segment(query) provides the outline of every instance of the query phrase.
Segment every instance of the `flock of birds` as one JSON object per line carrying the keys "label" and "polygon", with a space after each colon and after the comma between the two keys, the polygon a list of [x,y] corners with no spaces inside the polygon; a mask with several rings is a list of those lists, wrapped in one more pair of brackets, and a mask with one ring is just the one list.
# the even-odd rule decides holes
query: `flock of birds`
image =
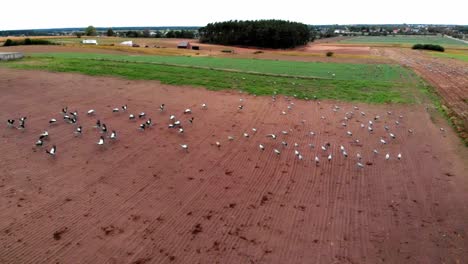
{"label": "flock of birds", "polygon": [[[370,134],[374,133],[375,125],[382,118],[378,115],[367,117],[365,112],[359,110],[358,106],[354,106],[352,111],[346,112],[341,120],[341,125],[346,131],[346,136],[350,138],[351,142],[356,144],[360,144],[359,139],[353,139],[353,132],[349,128],[348,122],[356,116],[354,115],[360,115],[362,119],[367,119],[367,122],[360,124],[360,128],[367,130]],[[95,124],[94,128],[101,133],[96,143],[99,147],[105,145],[108,140],[115,142],[118,138],[116,130],[113,130],[109,133],[107,125],[98,119]],[[79,115],[77,111],[69,112],[67,107],[63,107],[61,112],[64,123],[75,124],[74,135],[78,137],[83,134],[83,127],[79,124]],[[146,112],[141,112],[137,115],[133,114],[128,115],[129,121],[142,120],[143,122],[139,124],[138,129],[143,131],[153,126],[153,122],[151,118],[146,118]],[[184,134],[184,128],[181,121],[173,114],[170,114],[168,128],[177,130],[179,134]],[[392,131],[388,125],[383,126],[388,137],[380,136],[380,145],[388,145],[390,141],[397,138],[396,133]],[[26,128],[26,123],[27,117],[18,118],[18,126],[15,126],[16,120],[12,119],[7,120],[8,127],[23,130]],[[332,143],[326,142],[319,147],[328,161],[331,161],[334,157],[330,151]],[[45,130],[34,144],[38,147],[42,147],[44,143],[49,137],[49,132]],[[273,152],[277,155],[281,155],[283,149],[289,145],[286,141],[281,141],[280,147],[272,148]],[[277,134],[271,133],[266,135],[266,137],[276,141],[281,135],[288,135],[288,131],[284,130]],[[356,166],[359,168],[364,168],[363,157],[361,153],[356,152]],[[294,153],[298,160],[304,160],[302,153],[298,150],[299,144],[294,142]],[[288,102],[287,111],[280,112],[283,116],[295,106],[290,97],[285,97]],[[111,109],[113,113],[127,112],[127,105]],[[44,151],[51,156],[57,155],[57,146],[53,145],[50,149]],[[347,150],[343,145],[339,145],[340,153],[347,159],[349,155]],[[393,120],[396,128],[398,127],[403,116],[400,115]],[[91,117],[97,113],[93,108],[86,112],[86,116]],[[236,110],[243,111],[244,106],[242,97]],[[315,155],[313,160],[318,167],[320,163],[320,155]],[[265,151],[267,148],[265,143],[260,143],[258,147],[260,151]],[[49,125],[53,125],[60,121],[52,117],[49,121]],[[179,144],[183,150],[188,151],[189,147],[188,144]],[[188,115],[192,114],[192,110],[188,108],[181,113]],[[159,111],[164,112],[166,107],[164,103],[159,106]],[[203,110],[207,110],[208,106],[204,103],[199,106]],[[340,107],[335,105],[331,110],[335,112],[339,111]],[[390,160],[390,153],[384,154],[385,160]],[[217,140],[214,145],[220,149],[221,143]],[[379,151],[373,148],[373,155],[379,155]],[[228,141],[232,141],[236,138],[229,134]],[[402,154],[398,153],[395,158],[402,160]],[[249,133],[244,132],[242,137],[249,138]],[[189,124],[194,122],[193,116],[188,119]],[[315,136],[316,132],[310,131],[308,136]],[[393,113],[389,111],[385,114],[392,117]],[[252,133],[257,133],[257,129],[252,127]],[[315,148],[314,144],[308,144],[311,149]],[[408,129],[409,134],[413,133],[413,129]],[[273,95],[273,101],[276,101],[276,95]],[[321,101],[316,101],[319,106]],[[302,125],[306,120],[301,120]],[[326,118],[322,115],[321,120]],[[384,139],[389,137],[389,140]]]}
{"label": "flock of birds", "polygon": [[[101,122],[101,120],[97,119],[94,128],[101,133],[96,143],[99,147],[105,145],[107,138],[113,141],[117,140],[117,134],[116,130],[112,130],[110,134],[108,132],[107,124]],[[77,124],[79,119],[77,111],[69,112],[68,107],[64,107],[61,111],[65,123],[77,125],[73,133],[77,137],[82,135],[83,131],[83,127]],[[130,121],[136,121],[137,119],[144,120],[144,123],[139,124],[138,129],[143,131],[153,126],[153,122],[151,118],[146,118],[146,113],[141,111],[138,115],[132,114],[127,115]],[[22,131],[26,130],[26,123],[27,117],[23,116],[18,119],[18,123],[15,119],[7,119],[7,126],[10,128],[15,128]],[[171,122],[168,127],[177,129],[180,134],[184,133],[184,129],[180,120],[176,120],[175,115],[170,115],[170,120]],[[35,147],[41,147],[44,145],[45,141],[49,139],[49,133],[47,130],[39,135],[38,139],[35,143]],[[124,105],[120,107],[116,107],[112,109],[112,113],[127,112],[128,106]],[[50,149],[45,150],[46,153],[54,157],[57,153],[57,146],[53,144]],[[55,125],[58,121],[55,117],[48,120],[49,126]],[[91,109],[85,114],[89,117],[96,115],[96,110]],[[185,150],[188,150],[188,144],[180,144],[180,147]],[[191,114],[191,109],[188,108],[183,111],[183,114]],[[165,111],[165,104],[161,104],[159,108],[161,112]],[[189,123],[193,123],[195,117],[191,117],[188,121]],[[201,109],[207,109],[206,104],[202,104]],[[14,126],[17,122],[19,126]]]}

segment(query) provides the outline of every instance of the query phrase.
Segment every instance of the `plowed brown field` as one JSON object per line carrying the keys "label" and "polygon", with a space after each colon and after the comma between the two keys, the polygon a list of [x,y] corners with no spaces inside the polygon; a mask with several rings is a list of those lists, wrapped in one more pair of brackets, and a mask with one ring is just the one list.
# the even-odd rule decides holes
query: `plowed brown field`
{"label": "plowed brown field", "polygon": [[[0,263],[385,263],[464,263],[468,257],[468,196],[466,152],[457,148],[458,140],[447,126],[444,133],[432,121],[423,106],[375,105],[356,104],[358,110],[348,103],[290,100],[279,96],[275,103],[270,97],[255,97],[233,92],[213,92],[195,88],[169,86],[150,81],[135,81],[70,74],[0,69],[0,120],[28,116],[25,131],[1,126],[0,132],[2,150],[0,164]],[[98,148],[96,143],[100,135],[93,126],[97,117],[117,132],[120,139]],[[74,125],[63,123],[59,109],[66,106],[79,112],[78,123],[83,126],[83,136],[73,136]],[[127,114],[144,111],[156,124],[143,132],[137,129],[139,122],[128,121]],[[175,114],[185,129],[184,135],[168,127],[170,114]],[[43,148],[34,148],[34,143],[44,130],[48,130],[50,137]],[[44,151],[53,144],[58,145],[56,158],[50,157]],[[112,113],[111,109],[128,103],[128,113]],[[370,133],[359,125],[374,121],[374,131]],[[357,153],[361,153],[363,168],[357,167]],[[96,117],[86,116],[86,110],[96,109]],[[387,125],[396,138],[391,139],[383,127]],[[348,121],[344,120],[345,113],[352,111],[355,115]],[[341,144],[350,155],[346,159],[340,151]],[[304,159],[299,161],[293,150],[298,149]],[[166,112],[160,112],[158,108],[161,103],[166,103]],[[48,119],[58,118],[58,124],[48,125]],[[182,115],[184,108],[192,108],[192,114]],[[265,136],[270,133],[278,134],[277,140]],[[331,145],[325,152],[321,148],[327,141]],[[178,144],[189,144],[187,153]],[[379,142],[381,136],[389,143],[384,145]],[[201,110],[201,103],[206,103],[209,109]],[[280,155],[273,154],[274,147],[281,151]],[[313,162],[316,155],[320,160],[318,166]],[[259,150],[258,144],[266,146],[264,151]],[[402,154],[402,160],[395,159],[398,153]],[[288,147],[282,146],[281,141],[287,141]],[[186,121],[193,116],[193,125]],[[332,111],[336,103],[340,108]],[[380,154],[371,153],[376,148]]]}

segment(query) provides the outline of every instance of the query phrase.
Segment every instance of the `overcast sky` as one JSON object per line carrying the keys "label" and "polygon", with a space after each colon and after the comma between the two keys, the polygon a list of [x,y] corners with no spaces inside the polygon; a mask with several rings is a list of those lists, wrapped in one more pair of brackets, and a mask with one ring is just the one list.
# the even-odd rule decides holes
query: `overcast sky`
{"label": "overcast sky", "polygon": [[250,0],[167,0],[163,1],[153,0],[129,0],[125,1],[91,0],[70,1],[64,0],[7,0],[0,4],[0,30],[19,29],[83,27],[90,25],[99,27],[136,26],[203,26],[210,22],[238,19],[283,19],[312,24],[381,24],[420,23],[443,24],[468,24],[468,0],[444,0],[440,1],[430,0],[389,0],[385,1],[371,0],[326,0],[322,1],[304,0],[262,1]]}

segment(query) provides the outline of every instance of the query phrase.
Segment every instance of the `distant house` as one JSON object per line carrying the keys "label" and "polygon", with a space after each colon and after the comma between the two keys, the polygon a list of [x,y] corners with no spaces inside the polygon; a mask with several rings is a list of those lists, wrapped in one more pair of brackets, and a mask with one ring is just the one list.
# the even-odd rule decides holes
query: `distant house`
{"label": "distant house", "polygon": [[83,40],[82,39],[82,44],[97,45],[98,45],[97,40],[87,39]]}
{"label": "distant house", "polygon": [[191,47],[190,43],[186,41],[181,41],[183,42],[178,43],[177,48],[182,49],[190,49]]}
{"label": "distant house", "polygon": [[127,46],[132,47],[133,45],[133,41],[124,41],[120,43],[120,45],[125,46]]}

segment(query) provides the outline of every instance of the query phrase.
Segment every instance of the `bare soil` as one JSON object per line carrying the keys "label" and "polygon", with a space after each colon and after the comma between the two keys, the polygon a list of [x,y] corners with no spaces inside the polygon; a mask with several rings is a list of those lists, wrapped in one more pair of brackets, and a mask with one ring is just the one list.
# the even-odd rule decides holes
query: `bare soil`
{"label": "bare soil", "polygon": [[449,115],[453,117],[458,131],[465,140],[468,140],[468,63],[462,61],[443,59],[445,58],[437,58],[430,56],[424,52],[407,49],[392,49],[388,48],[381,51],[383,55],[395,60],[404,66],[412,68],[426,80],[430,82],[437,90],[448,108]]}
{"label": "bare soil", "polygon": [[[130,81],[121,79],[35,71],[23,71],[0,68],[0,120],[28,116],[24,131],[1,126],[0,134],[2,148],[0,163],[0,263],[384,263],[463,263],[468,257],[468,207],[466,149],[458,149],[458,140],[447,126],[442,133],[423,106],[379,105],[356,104],[358,110],[348,103],[290,100],[280,96],[274,103],[270,97],[256,97],[234,92],[213,92],[198,88],[167,86],[154,81]],[[118,133],[119,139],[99,147],[95,144],[101,134],[92,126],[98,118]],[[64,105],[79,112],[78,124],[85,130],[80,138],[72,135],[76,126],[62,122],[60,110]],[[144,111],[156,124],[145,132],[137,129],[139,122],[128,121],[127,114]],[[183,135],[168,127],[170,114],[175,114],[185,129]],[[34,142],[45,129],[51,134],[43,148],[34,148]],[[371,134],[359,126],[376,116],[380,115]],[[54,144],[58,146],[56,158],[49,157],[44,151]],[[128,113],[112,113],[111,109],[128,103]],[[345,127],[341,126],[345,112],[355,112]],[[357,167],[357,153],[362,154],[363,169]],[[385,124],[397,137],[392,140],[384,129]],[[340,151],[340,144],[345,147],[350,157],[345,158]],[[90,117],[84,113],[91,108],[96,110],[96,116]],[[300,161],[294,154],[296,148],[305,158]],[[58,118],[58,124],[48,125],[49,118]],[[161,113],[157,107],[164,102],[167,110]],[[276,141],[265,136],[270,133],[278,134]],[[181,114],[185,108],[192,108],[192,114]],[[321,148],[327,141],[331,145],[325,152]],[[189,144],[187,153],[178,144]],[[383,146],[378,140],[382,137],[389,143]],[[273,148],[281,150],[281,155],[274,155]],[[201,110],[201,103],[206,103],[209,109]],[[318,166],[313,162],[316,155],[320,160]],[[264,152],[257,147],[261,143],[265,146]],[[371,152],[374,148],[379,150],[378,156]],[[402,160],[395,159],[398,153],[402,154]],[[289,145],[283,148],[281,141],[286,141]],[[244,105],[244,110],[238,110],[239,103]],[[193,125],[186,121],[194,116]],[[383,158],[386,153],[390,154],[390,160]],[[331,111],[337,104],[341,109]],[[333,158],[327,161],[330,152]]]}

